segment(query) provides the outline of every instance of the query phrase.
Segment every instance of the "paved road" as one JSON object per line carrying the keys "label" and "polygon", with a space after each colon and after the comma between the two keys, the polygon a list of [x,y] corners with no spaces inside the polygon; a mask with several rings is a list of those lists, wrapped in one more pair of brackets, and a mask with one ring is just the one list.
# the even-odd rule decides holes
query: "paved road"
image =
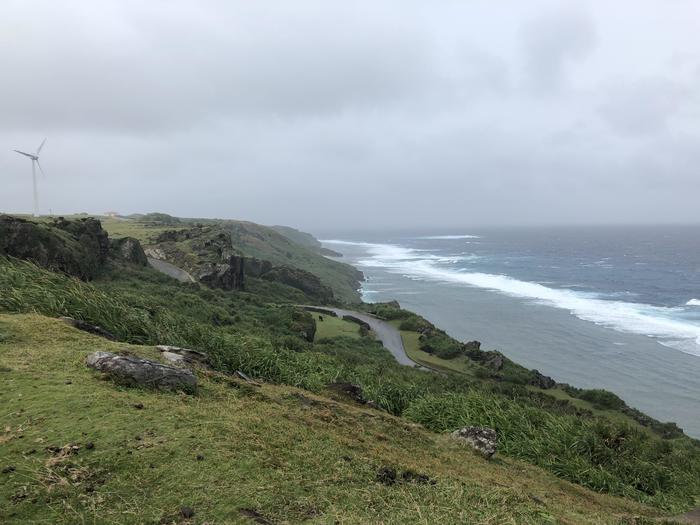
{"label": "paved road", "polygon": [[338,308],[328,307],[319,307],[313,306],[314,310],[332,311],[341,318],[347,315],[357,318],[367,323],[383,345],[395,358],[400,364],[410,366],[417,366],[417,364],[408,357],[405,351],[400,332],[397,328],[387,322],[367,314]]}
{"label": "paved road", "polygon": [[181,282],[195,282],[195,280],[189,273],[174,265],[165,261],[149,257],[148,256],[148,261],[151,266],[157,270],[176,279]]}

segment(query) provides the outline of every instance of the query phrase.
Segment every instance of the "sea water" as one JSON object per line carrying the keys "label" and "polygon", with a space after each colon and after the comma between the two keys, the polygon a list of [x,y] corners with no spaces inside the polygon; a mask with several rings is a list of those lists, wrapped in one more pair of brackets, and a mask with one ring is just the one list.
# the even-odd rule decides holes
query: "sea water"
{"label": "sea water", "polygon": [[361,290],[366,301],[398,300],[403,307],[418,312],[460,340],[480,340],[484,349],[497,349],[519,363],[574,386],[611,389],[635,407],[662,421],[675,421],[690,434],[700,438],[700,226],[506,228],[423,232],[361,232],[325,233],[324,245],[345,255],[343,260],[361,269],[368,278]]}

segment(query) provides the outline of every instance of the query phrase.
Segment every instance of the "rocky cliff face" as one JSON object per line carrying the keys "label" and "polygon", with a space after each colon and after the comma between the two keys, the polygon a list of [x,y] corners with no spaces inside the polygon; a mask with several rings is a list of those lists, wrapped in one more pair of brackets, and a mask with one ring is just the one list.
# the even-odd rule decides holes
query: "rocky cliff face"
{"label": "rocky cliff face", "polygon": [[156,246],[148,248],[150,255],[158,254],[158,258],[171,263],[183,269],[207,286],[228,290],[243,290],[246,278],[259,278],[280,283],[299,289],[311,298],[323,302],[327,302],[333,300],[333,291],[323,284],[317,276],[309,272],[283,265],[274,266],[272,262],[252,257],[245,257],[234,249],[230,233],[220,227],[199,225],[189,229],[167,231],[158,236]]}
{"label": "rocky cliff face", "polygon": [[104,265],[109,254],[109,240],[99,221],[91,218],[70,221],[60,218],[48,223],[37,223],[3,214],[0,218],[0,254],[28,260],[51,270],[58,271],[86,280],[94,278]]}
{"label": "rocky cliff face", "polygon": [[298,289],[307,295],[323,303],[330,302],[333,298],[333,291],[328,287],[323,285],[318,277],[310,273],[300,269],[283,266],[273,268],[268,272],[261,276],[264,280],[279,282]]}
{"label": "rocky cliff face", "polygon": [[140,266],[148,266],[148,260],[143,248],[138,240],[131,237],[124,237],[110,240],[110,252],[115,257]]}
{"label": "rocky cliff face", "polygon": [[149,253],[155,257],[173,264],[189,273],[198,281],[210,287],[228,290],[242,290],[244,286],[245,272],[244,273],[245,259],[235,251],[232,245],[230,235],[216,227],[198,225],[188,229],[167,231],[158,236],[156,240],[157,245],[148,249]]}

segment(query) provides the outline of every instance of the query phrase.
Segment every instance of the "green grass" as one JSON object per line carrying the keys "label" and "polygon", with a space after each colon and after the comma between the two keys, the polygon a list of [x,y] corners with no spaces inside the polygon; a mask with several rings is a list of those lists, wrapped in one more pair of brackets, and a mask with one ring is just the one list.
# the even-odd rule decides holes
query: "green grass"
{"label": "green grass", "polygon": [[[157,360],[154,349],[111,342],[79,332],[57,321],[35,315],[0,315],[0,375],[4,387],[0,391],[0,466],[13,468],[0,475],[0,522],[8,524],[114,524],[188,523],[177,515],[181,506],[190,506],[196,513],[190,523],[252,523],[251,515],[275,523],[372,523],[571,524],[642,523],[640,515],[650,520],[659,512],[637,503],[595,493],[559,479],[538,468],[505,457],[489,462],[449,439],[382,412],[330,400],[286,386],[266,384],[256,387],[215,372],[199,372],[200,388],[197,396],[123,388],[84,367],[84,357],[95,350],[126,351]],[[435,484],[403,483],[387,486],[376,481],[377,470],[386,466],[428,475]],[[75,454],[63,456],[51,450],[71,444],[80,447]]]}
{"label": "green grass", "polygon": [[316,340],[327,338],[343,337],[358,338],[360,337],[360,333],[359,326],[355,323],[343,320],[337,317],[336,317],[314,313],[312,314],[315,318],[317,327],[316,334]]}
{"label": "green grass", "polygon": [[[402,339],[406,353],[410,359],[417,363],[433,369],[445,372],[456,373],[474,377],[474,364],[465,357],[461,357],[450,359],[443,359],[421,350],[419,340],[420,334],[414,331],[400,330]],[[398,328],[400,325],[400,321],[392,321],[390,322]]]}
{"label": "green grass", "polygon": [[224,372],[239,370],[268,381],[321,393],[330,382],[352,382],[362,387],[364,396],[389,413],[407,418],[440,433],[468,424],[494,426],[499,433],[504,455],[538,464],[560,477],[600,491],[624,496],[670,510],[689,508],[700,491],[700,448],[688,438],[663,440],[624,422],[577,413],[577,408],[567,402],[507,381],[453,374],[432,374],[399,365],[379,343],[370,338],[336,337],[319,339],[312,345],[297,335],[307,326],[311,315],[289,306],[270,304],[246,293],[231,294],[178,284],[145,270],[113,276],[113,280],[88,284],[43,270],[29,263],[0,260],[0,311],[69,315],[103,326],[127,342],[151,344],[168,343],[208,351],[217,370]]}
{"label": "green grass", "polygon": [[119,219],[107,217],[98,217],[100,220],[104,229],[108,232],[109,236],[113,238],[126,237],[132,237],[138,239],[143,245],[148,245],[154,242],[157,236],[166,231],[184,229],[186,225],[150,223],[137,220],[125,219]]}

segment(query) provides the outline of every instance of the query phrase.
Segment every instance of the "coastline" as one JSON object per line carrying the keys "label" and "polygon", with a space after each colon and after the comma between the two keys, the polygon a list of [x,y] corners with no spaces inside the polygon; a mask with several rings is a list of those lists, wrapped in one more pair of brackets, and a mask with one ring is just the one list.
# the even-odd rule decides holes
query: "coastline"
{"label": "coastline", "polygon": [[697,419],[697,392],[700,388],[700,358],[662,345],[656,339],[637,334],[622,333],[573,316],[568,311],[470,286],[460,286],[435,280],[410,278],[400,271],[385,267],[372,258],[365,244],[355,242],[344,246],[345,254],[344,261],[353,264],[369,277],[362,285],[363,301],[372,302],[399,301],[403,307],[419,314],[447,331],[452,336],[461,341],[477,339],[488,349],[496,349],[526,367],[536,369],[560,382],[567,383],[583,388],[601,388],[615,392],[631,405],[661,421],[674,421],[690,435],[700,439],[700,423]]}

